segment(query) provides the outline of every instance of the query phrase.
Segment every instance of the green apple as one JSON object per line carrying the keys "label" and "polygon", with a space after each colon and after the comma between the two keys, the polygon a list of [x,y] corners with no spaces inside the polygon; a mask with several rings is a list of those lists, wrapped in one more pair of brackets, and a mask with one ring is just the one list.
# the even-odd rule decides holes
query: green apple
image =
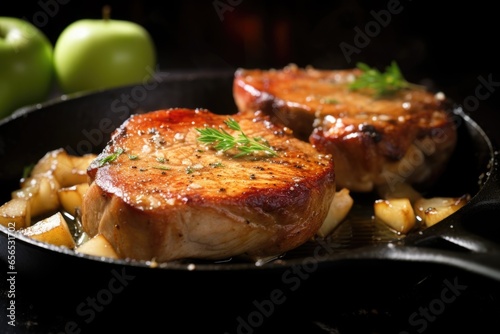
{"label": "green apple", "polygon": [[40,29],[29,22],[20,18],[0,16],[0,118],[4,118],[20,107],[44,101],[49,96],[53,81],[53,46],[47,37]]}
{"label": "green apple", "polygon": [[111,19],[105,17],[101,19],[81,19],[72,23],[65,28],[57,39],[54,48],[54,65],[59,87],[66,94],[70,93],[103,89],[137,83],[143,83],[151,78],[155,69],[156,53],[154,43],[148,31],[140,25],[131,21]]}

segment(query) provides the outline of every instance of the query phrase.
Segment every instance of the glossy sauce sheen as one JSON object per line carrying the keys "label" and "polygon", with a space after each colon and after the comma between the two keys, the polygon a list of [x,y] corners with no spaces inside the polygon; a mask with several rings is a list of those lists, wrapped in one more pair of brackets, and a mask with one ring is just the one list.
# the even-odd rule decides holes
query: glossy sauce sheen
{"label": "glossy sauce sheen", "polygon": [[279,122],[291,128],[297,137],[310,142],[323,152],[332,154],[336,165],[338,188],[345,187],[355,191],[372,191],[377,185],[384,184],[388,178],[398,178],[410,183],[422,184],[430,182],[439,175],[456,145],[456,132],[448,103],[443,94],[434,94],[422,88],[403,89],[390,96],[375,98],[373,92],[349,90],[349,84],[361,73],[358,69],[336,70],[322,70],[311,68],[300,68],[291,65],[282,69],[261,70],[257,69],[240,69],[235,73],[233,93],[240,112],[262,112],[271,116],[274,122]]}
{"label": "glossy sauce sheen", "polygon": [[[241,255],[256,257],[277,255],[294,248],[312,238],[324,219],[335,192],[335,174],[331,156],[319,153],[312,145],[294,138],[287,130],[272,123],[265,117],[258,118],[245,115],[217,115],[206,110],[168,109],[133,116],[113,133],[111,141],[89,168],[88,173],[92,182],[83,204],[82,224],[89,235],[103,233],[115,247],[121,256],[137,259],[163,261],[185,258],[218,259]],[[253,155],[234,158],[237,151],[218,152],[211,146],[198,141],[198,129],[206,127],[223,128],[236,137],[239,133],[229,129],[223,123],[229,117],[234,118],[248,137],[264,137],[279,155],[273,157],[261,152]],[[99,164],[119,149],[124,150],[114,161]]]}

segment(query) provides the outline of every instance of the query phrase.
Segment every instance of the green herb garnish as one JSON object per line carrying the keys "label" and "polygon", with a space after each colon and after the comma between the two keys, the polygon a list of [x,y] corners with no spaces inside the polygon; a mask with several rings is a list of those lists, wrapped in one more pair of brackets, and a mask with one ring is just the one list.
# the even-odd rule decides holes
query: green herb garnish
{"label": "green herb garnish", "polygon": [[269,155],[276,156],[277,154],[275,150],[271,148],[267,141],[261,137],[256,137],[250,138],[242,131],[238,122],[231,118],[224,121],[224,122],[229,129],[241,132],[235,137],[223,129],[218,129],[207,127],[203,129],[196,129],[199,133],[198,141],[212,145],[215,149],[225,151],[235,148],[241,152],[233,156],[236,158],[258,152],[264,152]]}
{"label": "green herb garnish", "polygon": [[99,160],[99,167],[103,166],[106,163],[108,163],[116,160],[120,154],[121,155],[124,151],[124,149],[122,148],[117,148],[117,150],[113,153]]}
{"label": "green herb garnish", "polygon": [[36,164],[32,163],[29,165],[24,167],[23,170],[22,178],[25,179],[29,177],[35,165]]}
{"label": "green herb garnish", "polygon": [[171,169],[170,167],[162,166],[152,166],[152,168],[161,170],[166,171],[172,170]]}
{"label": "green herb garnish", "polygon": [[223,166],[222,162],[217,162],[213,163],[210,163],[209,166],[213,168],[216,168],[223,167]]}
{"label": "green herb garnish", "polygon": [[373,91],[376,97],[394,94],[396,92],[402,89],[419,86],[410,83],[404,78],[396,62],[392,61],[390,66],[387,66],[385,72],[381,72],[377,69],[371,67],[364,63],[358,63],[356,67],[363,72],[349,85],[349,89],[353,90],[368,89]]}

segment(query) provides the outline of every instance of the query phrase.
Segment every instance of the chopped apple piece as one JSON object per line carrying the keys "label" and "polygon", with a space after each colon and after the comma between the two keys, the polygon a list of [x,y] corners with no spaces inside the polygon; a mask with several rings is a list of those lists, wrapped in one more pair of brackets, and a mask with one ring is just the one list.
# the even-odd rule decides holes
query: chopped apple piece
{"label": "chopped apple piece", "polygon": [[31,172],[31,176],[42,174],[51,173],[59,183],[61,187],[66,187],[87,182],[87,175],[86,170],[90,163],[97,155],[91,154],[80,156],[69,155],[63,148],[47,152],[37,163],[33,168]]}
{"label": "chopped apple piece", "polygon": [[31,225],[31,217],[29,201],[26,199],[19,198],[15,198],[3,204],[0,208],[0,224],[6,227],[12,227],[16,230],[22,229],[27,227]]}
{"label": "chopped apple piece", "polygon": [[72,175],[73,166],[70,158],[66,151],[62,149],[59,149],[48,152],[36,163],[31,172],[31,176],[35,176],[39,174],[52,174],[62,187],[65,187],[71,184],[71,180],[68,180],[68,176]]}
{"label": "chopped apple piece", "polygon": [[377,192],[379,196],[383,199],[404,198],[408,198],[412,204],[418,200],[423,197],[421,193],[416,190],[409,184],[402,182],[398,182],[390,185],[389,184],[385,184],[377,186]]}
{"label": "chopped apple piece", "polygon": [[450,215],[455,212],[467,203],[470,199],[470,195],[467,194],[460,197],[443,197],[423,198],[415,202],[414,207],[415,213],[422,221],[427,227],[431,226],[442,220]]}
{"label": "chopped apple piece", "polygon": [[76,156],[70,155],[70,159],[72,160],[72,164],[74,168],[82,172],[86,172],[91,163],[98,156],[95,154],[86,154],[82,156]]}
{"label": "chopped apple piece", "polygon": [[99,256],[112,258],[116,259],[120,257],[118,255],[113,247],[105,237],[101,234],[97,234],[97,235],[93,237],[75,249],[76,252],[82,253],[95,256]]}
{"label": "chopped apple piece", "polygon": [[89,183],[82,183],[73,186],[61,188],[58,191],[59,200],[63,210],[75,216],[75,209],[80,208],[83,200],[83,197],[89,186]]}
{"label": "chopped apple piece", "polygon": [[408,198],[394,198],[384,200],[382,199],[376,200],[374,206],[374,211],[375,217],[397,232],[405,234],[415,227],[416,219],[414,211],[410,201]]}
{"label": "chopped apple piece", "polygon": [[328,213],[322,225],[316,234],[320,237],[324,237],[331,233],[345,218],[351,209],[353,205],[353,199],[350,195],[350,191],[346,188],[343,188],[335,194]]}
{"label": "chopped apple piece", "polygon": [[64,218],[60,212],[58,212],[24,229],[20,229],[20,233],[34,239],[58,246],[66,247],[70,249],[74,249],[76,245],[74,239]]}
{"label": "chopped apple piece", "polygon": [[58,209],[60,205],[58,195],[59,184],[52,174],[48,173],[43,174],[38,174],[24,180],[21,185],[21,189],[15,190],[12,194],[12,198],[22,198],[29,201],[30,205],[31,216],[34,217],[45,214],[49,214]]}

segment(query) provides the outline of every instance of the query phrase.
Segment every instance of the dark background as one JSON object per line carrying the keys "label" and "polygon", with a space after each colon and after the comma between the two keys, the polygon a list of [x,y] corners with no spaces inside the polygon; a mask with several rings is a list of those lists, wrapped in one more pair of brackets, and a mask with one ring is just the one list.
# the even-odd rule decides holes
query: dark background
{"label": "dark background", "polygon": [[[101,18],[101,8],[108,3],[112,8],[111,18],[134,21],[142,25],[152,34],[157,50],[159,67],[162,71],[193,70],[208,68],[235,69],[239,67],[281,67],[293,62],[300,66],[311,65],[320,68],[349,68],[362,61],[383,70],[393,59],[397,61],[408,80],[425,84],[436,90],[441,90],[459,103],[471,96],[476,96],[476,88],[481,84],[480,77],[495,83],[500,81],[498,41],[499,23],[494,3],[484,0],[460,2],[454,1],[405,0],[363,1],[320,1],[316,0],[276,1],[251,0],[159,1],[139,0],[127,1],[40,0],[9,2],[9,9],[3,8],[0,15],[21,17],[35,24],[55,43],[62,30],[73,21],[84,18]],[[486,111],[489,124],[500,124],[500,118],[497,111],[500,104],[499,84],[490,87],[487,98],[479,99],[480,105],[467,108],[480,119]],[[399,12],[388,15],[383,25],[374,16],[382,16],[394,3]],[[340,47],[341,43],[359,48],[347,58]],[[364,45],[360,44],[358,31],[366,32],[371,28],[371,34]]]}

